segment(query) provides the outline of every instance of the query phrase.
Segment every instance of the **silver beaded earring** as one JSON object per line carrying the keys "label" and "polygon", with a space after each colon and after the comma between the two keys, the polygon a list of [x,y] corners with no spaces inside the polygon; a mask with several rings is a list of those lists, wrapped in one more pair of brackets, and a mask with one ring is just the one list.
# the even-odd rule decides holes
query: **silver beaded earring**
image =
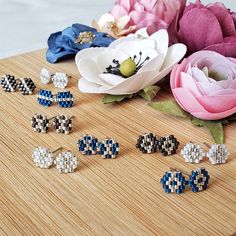
{"label": "silver beaded earring", "polygon": [[225,144],[212,144],[210,147],[208,144],[204,143],[208,148],[209,146],[209,150],[206,154],[206,155],[209,159],[209,160],[213,165],[218,164],[222,164],[226,163],[227,160],[230,153],[227,148]]}
{"label": "silver beaded earring", "polygon": [[62,149],[60,148],[52,152],[47,148],[40,146],[39,146],[35,148],[32,155],[33,160],[37,167],[41,168],[46,169],[50,168],[53,164],[53,154]]}
{"label": "silver beaded earring", "polygon": [[60,153],[59,154],[56,158],[54,162],[54,163],[56,166],[57,170],[61,173],[70,173],[75,172],[76,168],[77,168],[79,163],[77,158],[71,151],[68,151]]}
{"label": "silver beaded earring", "polygon": [[186,162],[193,163],[199,163],[202,159],[203,161],[204,156],[206,155],[204,151],[202,146],[199,144],[195,144],[190,141],[191,142],[187,143],[181,151],[181,153]]}

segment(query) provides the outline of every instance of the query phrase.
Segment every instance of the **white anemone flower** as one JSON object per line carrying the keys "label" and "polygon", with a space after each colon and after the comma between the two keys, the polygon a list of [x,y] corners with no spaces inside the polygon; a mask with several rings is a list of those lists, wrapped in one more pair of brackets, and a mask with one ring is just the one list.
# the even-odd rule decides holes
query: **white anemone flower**
{"label": "white anemone flower", "polygon": [[128,37],[121,38],[115,41],[107,48],[91,48],[85,49],[77,53],[75,60],[81,76],[78,85],[81,92],[90,93],[97,93],[117,95],[134,94],[148,86],[155,84],[169,74],[175,64],[176,64],[183,58],[186,53],[187,47],[183,44],[175,44],[168,48],[169,38],[166,30],[163,29],[158,31],[149,37],[140,37],[135,35]]}

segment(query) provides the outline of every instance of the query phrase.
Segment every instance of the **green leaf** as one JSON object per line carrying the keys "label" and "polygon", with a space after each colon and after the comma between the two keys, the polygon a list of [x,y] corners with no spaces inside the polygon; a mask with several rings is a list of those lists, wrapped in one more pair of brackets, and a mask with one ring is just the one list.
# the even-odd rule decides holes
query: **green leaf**
{"label": "green leaf", "polygon": [[205,127],[209,129],[213,137],[215,142],[219,144],[225,143],[224,142],[224,134],[222,121],[211,121],[203,120],[193,117],[191,121],[193,122],[191,123],[197,126],[200,126]]}
{"label": "green leaf", "polygon": [[125,95],[113,95],[107,94],[103,97],[102,101],[104,104],[108,104],[117,103],[123,101],[125,99],[129,99],[133,97],[134,96],[133,94]]}
{"label": "green leaf", "polygon": [[155,109],[162,112],[179,117],[185,118],[188,119],[191,117],[189,113],[185,112],[178,104],[176,101],[170,100],[168,100],[166,101],[154,103],[149,103],[149,107],[150,106]]}
{"label": "green leaf", "polygon": [[138,95],[142,97],[148,101],[150,101],[155,97],[158,92],[159,92],[160,88],[161,87],[153,85],[151,86],[147,86],[142,90],[138,92]]}

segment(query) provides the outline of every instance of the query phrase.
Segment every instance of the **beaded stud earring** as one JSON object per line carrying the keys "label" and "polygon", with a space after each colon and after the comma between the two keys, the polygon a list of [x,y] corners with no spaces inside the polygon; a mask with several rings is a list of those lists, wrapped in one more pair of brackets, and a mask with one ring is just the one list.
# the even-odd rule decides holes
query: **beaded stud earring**
{"label": "beaded stud earring", "polygon": [[178,149],[178,147],[180,144],[174,136],[175,135],[168,135],[170,136],[162,137],[160,138],[157,143],[157,146],[160,152],[163,156],[167,156],[176,154],[176,152]]}
{"label": "beaded stud earring", "polygon": [[41,114],[35,114],[32,118],[31,123],[33,130],[39,133],[47,133],[47,132],[49,128],[49,121],[54,118],[54,117],[50,119],[46,118],[48,117]]}
{"label": "beaded stud earring", "polygon": [[41,83],[45,84],[45,85],[49,83],[51,79],[51,75],[52,76],[50,71],[45,68],[42,68],[40,72],[40,79]]}
{"label": "beaded stud earring", "polygon": [[91,135],[85,134],[87,135],[80,136],[82,137],[78,140],[77,145],[80,152],[84,155],[93,155],[97,154],[98,139]]}
{"label": "beaded stud earring", "polygon": [[182,173],[183,172],[181,172],[177,170],[173,170],[165,173],[160,181],[166,193],[174,193],[174,192],[178,194],[182,193],[185,190],[186,186],[188,183]]}
{"label": "beaded stud earring", "polygon": [[53,83],[56,88],[60,88],[63,89],[67,86],[70,76],[66,75],[65,73],[57,72],[56,72],[54,76],[53,74],[52,81]]}
{"label": "beaded stud earring", "polygon": [[14,76],[12,75],[7,74],[5,75],[1,78],[0,83],[1,86],[5,92],[14,92],[17,88],[17,82]]}
{"label": "beaded stud earring", "polygon": [[146,133],[148,134],[141,135],[138,137],[136,147],[137,148],[144,153],[153,153],[157,151],[158,150],[157,143],[158,141],[156,136],[152,133]]}
{"label": "beaded stud earring", "polygon": [[37,100],[40,105],[47,107],[51,106],[53,102],[53,95],[51,91],[50,90],[46,90],[42,89],[38,92],[37,96]]}
{"label": "beaded stud earring", "polygon": [[59,92],[57,93],[55,101],[56,101],[59,107],[64,108],[69,108],[73,106],[73,96],[70,91],[66,91],[64,92]]}
{"label": "beaded stud earring", "polygon": [[60,173],[70,173],[75,172],[76,168],[77,168],[79,163],[77,158],[72,152],[68,151],[60,153],[59,154],[54,162],[54,163],[56,166],[56,167]]}
{"label": "beaded stud earring", "polygon": [[227,148],[225,144],[214,144],[210,146],[208,144],[204,143],[206,146],[210,148],[206,155],[209,159],[210,162],[215,165],[216,164],[222,164],[226,163],[227,160],[230,153]]}
{"label": "beaded stud earring", "polygon": [[55,130],[56,128],[57,133],[68,134],[69,134],[72,129],[72,120],[73,116],[69,117],[68,117],[64,115],[57,115],[54,119],[53,123]]}
{"label": "beaded stud earring", "polygon": [[181,153],[186,162],[193,163],[199,163],[204,158],[205,154],[205,153],[201,145],[199,144],[195,144],[191,142],[188,142],[181,151]]}
{"label": "beaded stud earring", "polygon": [[189,181],[189,185],[193,192],[199,192],[207,189],[208,184],[210,177],[208,173],[205,168],[199,168],[193,171],[192,172]]}
{"label": "beaded stud earring", "polygon": [[118,144],[115,140],[108,138],[107,138],[101,142],[98,143],[97,152],[98,154],[102,156],[102,158],[107,159],[112,159],[116,158],[119,152],[119,142]]}
{"label": "beaded stud earring", "polygon": [[60,150],[62,148],[59,148],[56,150],[52,152],[47,148],[39,146],[38,147],[37,146],[33,152],[32,156],[33,160],[37,167],[42,168],[50,168],[53,164],[53,154]]}
{"label": "beaded stud earring", "polygon": [[30,78],[23,78],[19,80],[18,84],[18,88],[19,90],[22,94],[23,95],[32,95],[34,91],[36,88],[36,87],[32,79]]}

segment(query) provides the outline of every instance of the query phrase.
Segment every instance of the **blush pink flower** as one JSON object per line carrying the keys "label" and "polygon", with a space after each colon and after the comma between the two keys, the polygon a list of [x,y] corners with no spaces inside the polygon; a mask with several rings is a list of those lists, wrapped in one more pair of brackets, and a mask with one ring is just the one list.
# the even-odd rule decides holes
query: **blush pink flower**
{"label": "blush pink flower", "polygon": [[[116,0],[115,4],[110,13],[116,18],[118,19],[124,16],[129,16],[130,20],[126,27],[135,26],[137,30],[141,28],[148,27],[149,35],[161,29],[171,29],[171,28],[175,29],[177,19],[180,14],[183,10],[186,4],[186,0]],[[176,32],[176,30],[171,30],[172,32]]]}
{"label": "blush pink flower", "polygon": [[202,49],[215,51],[225,56],[230,57],[236,57],[236,13],[233,13],[228,9],[223,4],[218,2],[204,6],[200,0],[198,0],[194,3],[191,3],[186,7],[182,16],[178,23],[178,30],[177,37],[180,42],[185,44],[188,48],[188,53],[191,54]]}
{"label": "blush pink flower", "polygon": [[183,60],[182,63],[175,66],[172,71],[170,81],[173,94],[176,100],[181,107],[195,117],[205,120],[217,120],[222,119],[236,113],[236,59],[225,57],[218,53],[211,51],[200,51],[193,54],[186,59]]}

